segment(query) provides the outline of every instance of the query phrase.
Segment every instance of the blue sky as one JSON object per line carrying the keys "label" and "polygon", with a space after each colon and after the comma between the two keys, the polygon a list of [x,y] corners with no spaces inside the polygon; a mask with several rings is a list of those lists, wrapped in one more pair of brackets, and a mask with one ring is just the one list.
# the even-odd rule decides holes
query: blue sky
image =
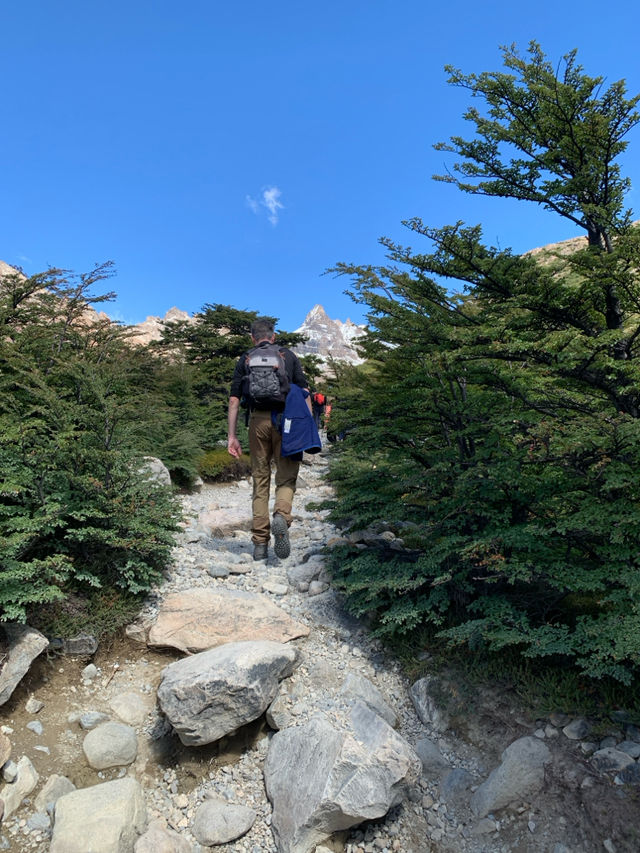
{"label": "blue sky", "polygon": [[[474,198],[430,179],[446,162],[431,146],[455,133],[469,134],[460,116],[469,102],[466,92],[448,87],[443,66],[448,62],[470,73],[501,68],[500,45],[515,43],[523,50],[535,38],[554,62],[575,46],[586,72],[613,80],[626,77],[630,95],[640,91],[637,38],[640,15],[635,2],[567,4],[555,2],[433,3],[426,0],[325,0],[321,3],[196,0],[82,0],[25,0],[2,4],[0,70],[2,94],[0,258],[33,273],[54,266],[85,272],[97,263],[113,259],[118,275],[107,285],[118,294],[106,312],[130,324],[175,306],[192,313],[211,302],[277,315],[282,329],[296,329],[314,304],[322,303],[331,317],[362,322],[362,310],[343,293],[349,282],[322,273],[337,262],[380,263],[384,256],[376,240],[382,235],[427,251],[400,223],[416,215],[436,227],[459,220],[483,223],[487,242],[521,251],[579,233],[549,213],[496,200]],[[635,130],[625,161],[625,172],[637,183],[639,133]],[[638,217],[637,189],[628,198]]]}

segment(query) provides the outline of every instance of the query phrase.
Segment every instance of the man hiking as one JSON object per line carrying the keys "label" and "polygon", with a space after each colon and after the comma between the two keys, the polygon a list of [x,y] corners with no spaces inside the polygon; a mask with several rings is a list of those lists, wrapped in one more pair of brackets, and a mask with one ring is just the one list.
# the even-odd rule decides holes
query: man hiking
{"label": "man hiking", "polygon": [[[236,433],[241,398],[245,398],[249,407],[249,444],[253,484],[252,507],[252,525],[253,559],[257,561],[267,559],[270,533],[274,534],[274,551],[278,557],[284,559],[291,554],[288,529],[292,521],[292,504],[300,462],[296,459],[281,456],[281,433],[279,428],[289,387],[295,383],[308,394],[308,384],[297,356],[288,349],[275,345],[274,323],[267,318],[258,318],[251,324],[251,336],[255,347],[240,358],[236,365],[231,385],[228,413],[228,452],[237,459],[243,452]],[[275,481],[275,501],[272,520],[270,519],[269,504],[272,459],[276,464]],[[308,395],[306,404],[310,407]]]}

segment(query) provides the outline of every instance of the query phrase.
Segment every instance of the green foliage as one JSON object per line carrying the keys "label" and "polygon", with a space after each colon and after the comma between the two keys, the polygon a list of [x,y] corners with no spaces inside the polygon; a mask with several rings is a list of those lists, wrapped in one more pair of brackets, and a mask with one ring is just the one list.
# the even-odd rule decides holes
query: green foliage
{"label": "green foliage", "polygon": [[142,595],[135,595],[118,588],[105,587],[97,590],[89,590],[84,594],[71,593],[62,600],[52,605],[44,605],[31,612],[29,618],[30,624],[49,637],[58,638],[70,638],[87,631],[88,625],[93,636],[100,641],[114,637],[128,624],[135,619],[140,610],[142,599]]}
{"label": "green foliage", "polygon": [[[163,356],[158,369],[159,381],[165,385],[159,388],[160,396],[168,407],[177,430],[177,439],[167,446],[163,458],[177,459],[176,464],[192,477],[197,457],[202,454],[195,446],[207,450],[213,448],[221,441],[226,439],[229,390],[235,366],[239,357],[253,346],[250,334],[251,322],[258,317],[257,312],[244,311],[220,304],[206,304],[195,316],[193,323],[183,321],[166,323],[161,341],[151,346],[150,351]],[[283,346],[292,346],[305,340],[300,334],[278,331],[276,341]],[[183,447],[180,461],[179,447]]]}
{"label": "green foliage", "polygon": [[526,658],[566,658],[591,677],[629,681],[640,650],[639,560],[637,546],[640,529],[640,280],[640,234],[621,207],[626,184],[615,161],[626,145],[622,138],[637,121],[636,98],[626,101],[622,82],[602,93],[601,80],[586,77],[570,53],[559,79],[534,44],[527,63],[512,50],[504,51],[508,72],[469,76],[452,71],[452,83],[467,87],[490,107],[488,119],[473,108],[466,115],[476,126],[477,138],[468,143],[457,137],[446,147],[466,158],[457,170],[473,182],[447,178],[464,190],[537,202],[586,228],[589,246],[572,254],[551,251],[521,257],[484,245],[480,227],[428,228],[418,218],[406,223],[413,233],[430,241],[434,251],[421,255],[383,239],[392,264],[379,268],[340,264],[335,271],[353,278],[353,298],[368,306],[369,332],[363,343],[368,365],[335,378],[335,423],[350,429],[331,466],[338,497],[332,516],[353,529],[381,521],[401,535],[414,552],[403,558],[388,552],[342,554],[334,563],[335,577],[355,611],[374,618],[379,633],[393,635],[431,626],[452,644],[498,652],[513,648]]}
{"label": "green foliage", "polygon": [[150,588],[169,559],[179,513],[172,494],[139,476],[140,455],[135,438],[136,429],[144,429],[145,401],[123,330],[87,310],[91,304],[108,297],[91,297],[90,289],[110,273],[108,265],[79,278],[57,270],[27,279],[15,274],[0,280],[0,558],[0,619],[22,621],[41,604],[61,600],[73,590],[113,586],[135,594]]}
{"label": "green foliage", "polygon": [[198,459],[198,472],[204,480],[215,482],[226,482],[241,479],[249,475],[251,470],[248,458],[243,457],[239,459],[230,456],[225,447],[219,447],[206,453]]}

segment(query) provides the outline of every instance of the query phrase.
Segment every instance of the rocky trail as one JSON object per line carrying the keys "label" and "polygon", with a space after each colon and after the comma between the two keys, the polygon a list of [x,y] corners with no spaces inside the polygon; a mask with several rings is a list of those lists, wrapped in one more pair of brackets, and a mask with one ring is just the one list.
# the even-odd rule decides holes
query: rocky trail
{"label": "rocky trail", "polygon": [[[640,732],[622,716],[603,729],[559,712],[545,720],[530,720],[510,696],[488,688],[480,690],[429,675],[412,684],[364,626],[345,614],[324,567],[323,548],[340,536],[323,514],[307,505],[328,495],[325,455],[306,459],[301,469],[289,559],[253,563],[249,529],[250,483],[205,487],[183,498],[187,521],[163,584],[150,597],[127,637],[92,654],[47,649],[36,655],[25,676],[3,697],[8,651],[0,678],[1,727],[0,850],[64,853],[202,853],[209,848],[231,853],[425,853],[431,851],[453,853],[590,853],[640,850],[640,807],[638,801]],[[394,547],[403,547],[390,531],[376,533]]]}

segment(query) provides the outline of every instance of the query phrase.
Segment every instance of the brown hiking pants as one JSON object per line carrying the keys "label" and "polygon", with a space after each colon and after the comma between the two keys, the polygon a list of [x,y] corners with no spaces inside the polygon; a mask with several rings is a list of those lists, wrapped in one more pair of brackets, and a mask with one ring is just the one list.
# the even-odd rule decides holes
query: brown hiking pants
{"label": "brown hiking pants", "polygon": [[252,513],[252,540],[254,544],[268,542],[270,537],[270,520],[269,505],[272,459],[275,463],[275,496],[274,513],[279,512],[285,519],[290,527],[292,519],[292,505],[300,463],[280,456],[281,436],[278,430],[272,424],[270,411],[255,411],[251,412],[249,424],[249,442],[253,484]]}

